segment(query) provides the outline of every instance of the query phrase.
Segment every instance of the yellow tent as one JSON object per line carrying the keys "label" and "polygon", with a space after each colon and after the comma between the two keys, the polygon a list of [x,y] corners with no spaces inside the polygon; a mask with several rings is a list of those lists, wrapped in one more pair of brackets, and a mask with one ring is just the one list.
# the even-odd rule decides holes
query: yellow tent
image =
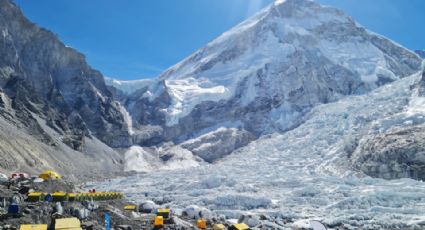
{"label": "yellow tent", "polygon": [[75,201],[76,201],[77,197],[77,194],[75,193],[69,193],[68,196],[68,201],[72,202]]}
{"label": "yellow tent", "polygon": [[159,226],[163,226],[164,224],[164,220],[162,216],[156,216],[154,219],[154,226],[159,227]]}
{"label": "yellow tent", "polygon": [[40,225],[22,225],[20,226],[20,230],[47,230],[47,225],[43,224],[38,224]]}
{"label": "yellow tent", "polygon": [[214,224],[213,229],[214,230],[224,230],[227,228],[222,224]]}
{"label": "yellow tent", "polygon": [[64,218],[62,219],[56,219],[55,222],[55,230],[82,230],[80,220],[76,218]]}
{"label": "yellow tent", "polygon": [[205,229],[207,228],[207,224],[205,219],[199,219],[197,222],[197,227],[200,229]]}
{"label": "yellow tent", "polygon": [[63,192],[55,192],[51,194],[54,202],[56,202],[65,201],[66,199],[66,197],[67,193]]}
{"label": "yellow tent", "polygon": [[41,200],[43,195],[41,192],[31,192],[33,193],[29,193],[28,196],[28,202],[37,202]]}
{"label": "yellow tent", "polygon": [[56,172],[55,172],[51,170],[47,170],[45,171],[39,175],[39,178],[41,178],[45,180],[52,179],[61,179],[61,175]]}
{"label": "yellow tent", "polygon": [[234,224],[228,229],[231,230],[248,230],[250,229],[249,226],[243,223],[239,223],[241,224]]}
{"label": "yellow tent", "polygon": [[137,210],[137,206],[135,205],[125,205],[124,208],[124,210],[131,211],[136,211]]}
{"label": "yellow tent", "polygon": [[158,209],[157,211],[157,215],[159,216],[163,216],[165,220],[166,219],[169,219],[170,217],[170,209],[164,208],[162,209]]}

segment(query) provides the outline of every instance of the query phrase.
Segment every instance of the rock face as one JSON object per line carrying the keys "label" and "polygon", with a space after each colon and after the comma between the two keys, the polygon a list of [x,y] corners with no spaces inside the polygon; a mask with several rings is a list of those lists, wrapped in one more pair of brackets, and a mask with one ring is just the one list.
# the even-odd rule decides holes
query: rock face
{"label": "rock face", "polygon": [[3,19],[0,24],[3,37],[0,42],[2,56],[0,60],[0,85],[5,94],[11,101],[11,109],[18,110],[23,122],[28,122],[31,116],[29,111],[48,119],[48,126],[64,134],[70,146],[76,149],[81,148],[81,141],[83,137],[92,135],[114,147],[129,145],[128,130],[117,103],[113,100],[111,92],[107,88],[101,73],[89,67],[83,55],[61,43],[53,33],[38,27],[27,20],[16,6],[8,1],[2,0],[0,13]]}
{"label": "rock face", "polygon": [[[0,0],[0,54],[0,90],[1,94],[0,111],[0,118],[14,125],[47,146],[56,147],[63,143],[70,148],[70,152],[74,151],[84,152],[88,147],[86,143],[87,138],[91,142],[98,139],[112,147],[123,147],[131,145],[131,141],[127,125],[119,108],[119,103],[114,100],[111,93],[105,84],[101,73],[93,69],[87,64],[83,55],[61,43],[54,34],[37,26],[26,19],[16,5],[8,0]],[[30,153],[10,150],[2,148],[1,156],[10,155],[13,159],[17,153],[25,155]],[[19,162],[25,165],[32,165],[28,162]],[[103,151],[103,147],[94,151]]]}
{"label": "rock face", "polygon": [[356,168],[364,172],[369,176],[387,179],[410,178],[418,180],[425,180],[425,126],[416,127],[411,127],[401,128],[382,134],[374,136],[361,145],[353,154],[352,159]]}
{"label": "rock face", "polygon": [[[131,93],[122,101],[132,117],[135,130],[134,144],[158,144],[168,140],[178,144],[217,130],[221,127],[238,130],[255,137],[270,133],[287,131],[301,124],[304,120],[306,114],[315,106],[336,101],[348,95],[356,95],[366,93],[380,86],[415,73],[420,69],[422,60],[415,54],[380,36],[369,32],[341,11],[328,7],[323,7],[313,1],[303,0],[288,0],[281,3],[275,3],[216,39],[181,62],[164,72],[151,85],[144,85],[135,92]],[[145,131],[146,126],[151,131]],[[202,157],[208,160],[207,156]]]}

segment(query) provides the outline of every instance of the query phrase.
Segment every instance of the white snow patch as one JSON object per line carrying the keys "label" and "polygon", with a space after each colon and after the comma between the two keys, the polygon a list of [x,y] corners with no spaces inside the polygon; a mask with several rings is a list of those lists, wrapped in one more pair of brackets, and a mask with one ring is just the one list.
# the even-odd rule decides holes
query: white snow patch
{"label": "white snow patch", "polygon": [[175,147],[167,151],[170,155],[172,159],[165,160],[161,159],[161,155],[163,151],[160,149],[147,149],[140,146],[131,146],[125,153],[124,171],[147,172],[163,170],[174,170],[190,168],[199,166],[200,164],[199,160],[195,157],[194,157],[190,151],[183,149],[179,147]]}
{"label": "white snow patch", "polygon": [[106,84],[114,87],[124,92],[125,93],[130,94],[135,92],[140,89],[147,87],[154,83],[156,81],[153,79],[149,79],[131,80],[127,81],[112,79],[114,78],[105,77],[105,82]]}
{"label": "white snow patch", "polygon": [[286,0],[276,0],[275,3],[276,6],[282,4],[286,2]]}
{"label": "white snow patch", "polygon": [[127,171],[148,172],[154,170],[159,162],[157,161],[159,161],[158,157],[155,156],[149,152],[145,151],[143,147],[137,146],[132,146],[125,154],[125,161],[124,170]]}
{"label": "white snow patch", "polygon": [[375,83],[378,79],[378,74],[383,74],[391,76],[392,78],[396,78],[394,74],[388,69],[385,57],[383,53],[376,47],[369,43],[359,42],[350,41],[350,42],[339,43],[331,41],[325,40],[321,40],[319,44],[320,49],[326,57],[328,57],[330,60],[351,70],[356,70],[361,77],[362,80],[366,83],[371,84]]}
{"label": "white snow patch", "polygon": [[[218,101],[222,99],[228,98],[230,93],[228,89],[221,85],[220,86],[204,87],[193,79],[186,79],[184,80],[169,80],[165,81],[166,85],[172,97],[172,103],[169,107],[167,114],[167,120],[166,125],[170,126],[174,125],[178,123],[179,118],[183,117],[189,114],[193,107],[203,101]],[[203,85],[208,85],[205,81]]]}
{"label": "white snow patch", "polygon": [[120,111],[124,118],[124,122],[126,123],[128,127],[128,131],[130,135],[132,135],[134,134],[133,123],[132,118],[127,110],[120,102],[119,105]]}

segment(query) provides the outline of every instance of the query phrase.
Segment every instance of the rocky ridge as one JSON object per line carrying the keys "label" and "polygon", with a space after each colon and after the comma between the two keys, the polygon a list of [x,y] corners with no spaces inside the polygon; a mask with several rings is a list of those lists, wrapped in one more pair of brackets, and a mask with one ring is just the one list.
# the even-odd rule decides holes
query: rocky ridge
{"label": "rocky ridge", "polygon": [[[94,161],[98,158],[105,157],[105,169],[112,167],[120,168],[115,163],[119,163],[119,156],[111,147],[131,146],[131,142],[128,131],[128,127],[120,110],[119,103],[115,101],[109,89],[105,84],[101,73],[93,69],[87,64],[83,55],[65,45],[51,32],[41,28],[26,19],[18,7],[12,2],[8,0],[0,0],[0,28],[1,34],[0,47],[0,121],[2,128],[2,141],[9,144],[2,144],[0,156],[5,163],[1,167],[7,170],[30,168],[50,167],[65,170],[75,170],[86,157]],[[73,155],[77,153],[82,156],[76,159]],[[50,152],[58,157],[48,156]],[[81,164],[90,168],[89,163]],[[62,162],[56,166],[53,162]],[[101,165],[97,170],[103,170]],[[93,155],[99,153],[98,157]]]}

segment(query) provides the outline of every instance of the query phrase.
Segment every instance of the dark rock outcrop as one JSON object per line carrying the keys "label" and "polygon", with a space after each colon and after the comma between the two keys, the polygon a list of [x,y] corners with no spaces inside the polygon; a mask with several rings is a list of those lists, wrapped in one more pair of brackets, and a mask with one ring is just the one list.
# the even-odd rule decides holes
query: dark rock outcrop
{"label": "dark rock outcrop", "polygon": [[[84,137],[95,137],[112,147],[125,147],[131,144],[127,128],[117,102],[114,101],[112,94],[105,84],[101,73],[91,68],[86,62],[84,56],[73,49],[66,46],[51,32],[41,28],[27,20],[15,4],[7,0],[0,0],[0,7],[0,54],[0,87],[4,92],[4,96],[9,98],[11,102],[10,110],[14,111],[14,117],[36,137],[46,143],[50,142],[48,134],[38,125],[39,121],[34,117],[40,117],[51,128],[64,137],[62,141],[75,150],[82,150],[84,143]],[[2,115],[6,112],[2,111]]]}
{"label": "dark rock outcrop", "polygon": [[417,127],[410,127],[402,128],[373,136],[359,146],[353,154],[351,158],[354,166],[368,175],[374,177],[387,179],[410,178],[418,180],[425,180],[425,126],[419,126]]}

